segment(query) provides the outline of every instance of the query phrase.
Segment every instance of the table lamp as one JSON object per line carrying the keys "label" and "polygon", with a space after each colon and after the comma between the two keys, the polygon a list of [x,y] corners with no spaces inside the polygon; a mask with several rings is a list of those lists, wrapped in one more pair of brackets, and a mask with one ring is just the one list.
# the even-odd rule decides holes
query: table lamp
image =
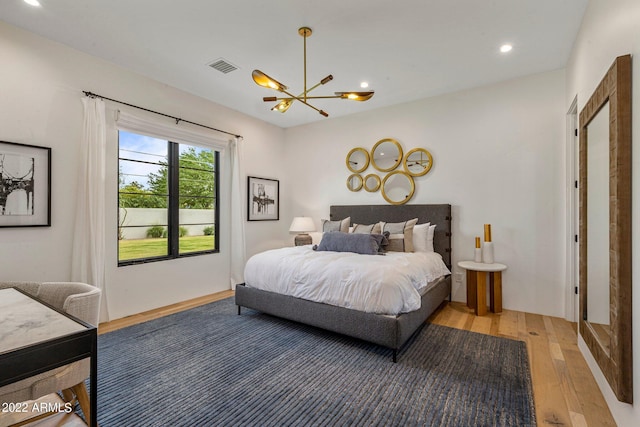
{"label": "table lamp", "polygon": [[315,231],[315,225],[313,219],[309,217],[294,217],[291,225],[289,229],[290,233],[298,233],[294,240],[296,246],[311,244],[312,243],[312,239],[308,232]]}

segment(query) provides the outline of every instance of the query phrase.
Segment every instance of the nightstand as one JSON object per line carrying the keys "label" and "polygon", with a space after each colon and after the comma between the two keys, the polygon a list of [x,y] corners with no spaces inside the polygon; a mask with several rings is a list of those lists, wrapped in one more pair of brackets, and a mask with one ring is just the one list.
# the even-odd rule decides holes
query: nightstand
{"label": "nightstand", "polygon": [[472,261],[459,261],[458,266],[466,270],[467,274],[467,306],[474,309],[476,315],[481,316],[487,314],[486,288],[487,282],[487,274],[489,275],[490,297],[490,311],[496,313],[502,312],[502,271],[508,269],[506,265],[498,263],[486,264],[488,263],[479,263]]}

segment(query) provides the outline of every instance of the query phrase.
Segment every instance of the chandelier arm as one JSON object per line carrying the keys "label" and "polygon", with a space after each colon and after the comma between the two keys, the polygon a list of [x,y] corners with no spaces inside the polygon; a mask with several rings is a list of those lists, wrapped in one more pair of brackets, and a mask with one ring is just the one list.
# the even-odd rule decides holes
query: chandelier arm
{"label": "chandelier arm", "polygon": [[[276,97],[275,99],[271,99],[268,101],[278,100],[276,101],[287,100],[291,100],[301,98],[303,97],[304,93],[302,93],[297,97],[293,96],[289,98],[282,98]],[[326,84],[321,81],[314,86],[307,90],[306,93],[308,93],[320,86],[324,84]],[[307,97],[307,99],[319,98],[323,98],[321,97]],[[337,98],[341,96],[339,96],[330,96],[330,98]]]}
{"label": "chandelier arm", "polygon": [[342,96],[338,95],[334,95],[332,96],[311,96],[306,98],[309,99],[324,99],[339,98],[343,98]]}
{"label": "chandelier arm", "polygon": [[286,94],[293,99],[297,100],[310,107],[318,111],[320,111],[320,110],[307,103],[301,96],[296,96],[291,93],[290,93],[285,90],[281,91]]}
{"label": "chandelier arm", "polygon": [[285,90],[281,91],[286,94],[292,98],[299,101],[304,104],[320,113],[322,115],[326,117],[328,116],[328,114],[322,110],[321,110],[310,104],[304,99],[300,97],[295,96]]}
{"label": "chandelier arm", "polygon": [[[312,91],[323,84],[322,82],[318,82],[318,83],[309,89],[304,92],[304,95],[308,94],[308,93]],[[307,98],[305,95],[305,100]],[[302,95],[303,94],[299,95],[302,96]]]}
{"label": "chandelier arm", "polygon": [[[326,99],[339,98],[348,99],[341,95],[334,95],[332,96],[312,96],[306,97],[307,100],[312,99]],[[299,98],[293,97],[291,98],[276,98],[276,100],[284,100],[297,99]],[[302,96],[301,94],[300,97]]]}

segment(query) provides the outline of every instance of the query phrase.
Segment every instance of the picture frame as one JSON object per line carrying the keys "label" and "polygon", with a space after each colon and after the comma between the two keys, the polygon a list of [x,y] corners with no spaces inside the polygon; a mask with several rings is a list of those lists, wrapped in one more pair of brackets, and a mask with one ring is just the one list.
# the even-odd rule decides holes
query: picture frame
{"label": "picture frame", "polygon": [[42,227],[51,225],[51,148],[12,142],[0,141],[0,228],[11,227]]}
{"label": "picture frame", "polygon": [[248,176],[247,185],[248,205],[248,213],[247,217],[248,221],[270,221],[279,220],[279,180],[273,179],[263,178]]}

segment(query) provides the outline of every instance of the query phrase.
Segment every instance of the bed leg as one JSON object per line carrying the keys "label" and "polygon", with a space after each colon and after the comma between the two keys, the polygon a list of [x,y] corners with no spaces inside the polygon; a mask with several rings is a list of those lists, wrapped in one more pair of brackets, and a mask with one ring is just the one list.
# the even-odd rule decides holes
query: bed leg
{"label": "bed leg", "polygon": [[394,349],[393,352],[393,363],[397,363],[397,349]]}
{"label": "bed leg", "polygon": [[237,307],[237,315],[241,315],[241,307],[239,304]]}

